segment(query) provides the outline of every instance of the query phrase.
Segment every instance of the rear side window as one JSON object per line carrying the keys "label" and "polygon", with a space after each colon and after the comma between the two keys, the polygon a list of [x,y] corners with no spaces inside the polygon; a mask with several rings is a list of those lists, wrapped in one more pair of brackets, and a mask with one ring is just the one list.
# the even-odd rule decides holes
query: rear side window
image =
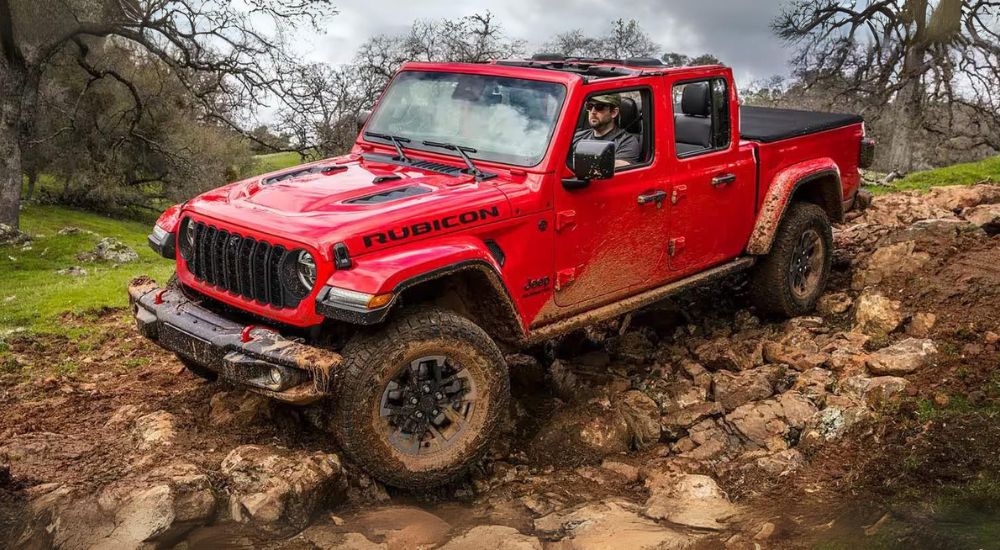
{"label": "rear side window", "polygon": [[727,148],[730,144],[731,136],[728,91],[725,79],[716,78],[675,84],[672,90],[674,113],[674,138],[677,156],[684,158]]}

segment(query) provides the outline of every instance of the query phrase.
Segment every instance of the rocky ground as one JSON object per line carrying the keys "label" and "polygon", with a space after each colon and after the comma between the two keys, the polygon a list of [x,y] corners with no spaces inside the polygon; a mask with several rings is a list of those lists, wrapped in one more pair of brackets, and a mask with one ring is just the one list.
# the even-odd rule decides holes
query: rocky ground
{"label": "rocky ground", "polygon": [[[504,437],[468,479],[427,495],[387,490],[341,458],[321,429],[322,411],[286,407],[223,385],[205,383],[189,375],[175,359],[137,336],[124,310],[65,318],[67,326],[96,326],[101,338],[85,347],[58,336],[12,338],[13,359],[0,368],[0,537],[14,547],[335,548],[794,548],[815,546],[980,547],[1000,530],[994,519],[1000,504],[997,412],[1000,408],[1000,186],[978,185],[878,197],[869,209],[835,229],[834,277],[815,315],[779,322],[757,318],[747,305],[739,277],[510,357],[514,398]],[[72,358],[78,370],[44,378],[27,374],[45,364],[61,364]],[[966,513],[943,496],[968,494],[976,497]]]}

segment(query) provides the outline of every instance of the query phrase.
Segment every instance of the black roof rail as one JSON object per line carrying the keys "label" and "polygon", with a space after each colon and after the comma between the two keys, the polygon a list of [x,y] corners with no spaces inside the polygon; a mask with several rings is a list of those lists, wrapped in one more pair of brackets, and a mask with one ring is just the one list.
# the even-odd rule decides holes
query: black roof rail
{"label": "black roof rail", "polygon": [[622,67],[606,66],[589,62],[581,62],[574,58],[568,58],[564,61],[511,60],[497,60],[496,65],[514,66],[563,71],[578,74],[588,79],[633,76],[641,74],[639,70]]}
{"label": "black roof rail", "polygon": [[623,64],[631,66],[646,67],[662,67],[664,65],[660,59],[652,57],[633,57],[625,60]]}
{"label": "black roof rail", "polygon": [[538,53],[531,56],[532,61],[563,61],[567,58],[560,54],[554,53]]}

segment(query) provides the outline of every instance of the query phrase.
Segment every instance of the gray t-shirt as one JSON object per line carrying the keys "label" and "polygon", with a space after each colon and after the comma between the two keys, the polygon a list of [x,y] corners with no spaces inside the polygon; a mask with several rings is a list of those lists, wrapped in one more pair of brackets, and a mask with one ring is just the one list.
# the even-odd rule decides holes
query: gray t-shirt
{"label": "gray t-shirt", "polygon": [[585,139],[615,141],[616,145],[616,159],[624,160],[630,163],[639,163],[641,156],[641,145],[639,137],[620,128],[615,129],[602,136],[595,136],[592,128],[587,129],[576,132],[573,139],[573,151],[580,141]]}

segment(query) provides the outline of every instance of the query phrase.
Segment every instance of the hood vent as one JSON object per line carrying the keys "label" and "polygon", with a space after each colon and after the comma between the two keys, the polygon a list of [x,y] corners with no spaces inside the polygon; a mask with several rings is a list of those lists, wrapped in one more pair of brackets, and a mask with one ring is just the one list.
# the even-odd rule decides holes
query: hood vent
{"label": "hood vent", "polygon": [[287,171],[262,180],[262,185],[267,185],[282,181],[287,180],[305,175],[322,173],[327,175],[348,169],[348,167],[343,165],[319,165],[302,169]]}
{"label": "hood vent", "polygon": [[345,201],[344,204],[377,204],[430,193],[430,189],[420,186],[407,186],[384,191],[378,193],[352,199]]}

